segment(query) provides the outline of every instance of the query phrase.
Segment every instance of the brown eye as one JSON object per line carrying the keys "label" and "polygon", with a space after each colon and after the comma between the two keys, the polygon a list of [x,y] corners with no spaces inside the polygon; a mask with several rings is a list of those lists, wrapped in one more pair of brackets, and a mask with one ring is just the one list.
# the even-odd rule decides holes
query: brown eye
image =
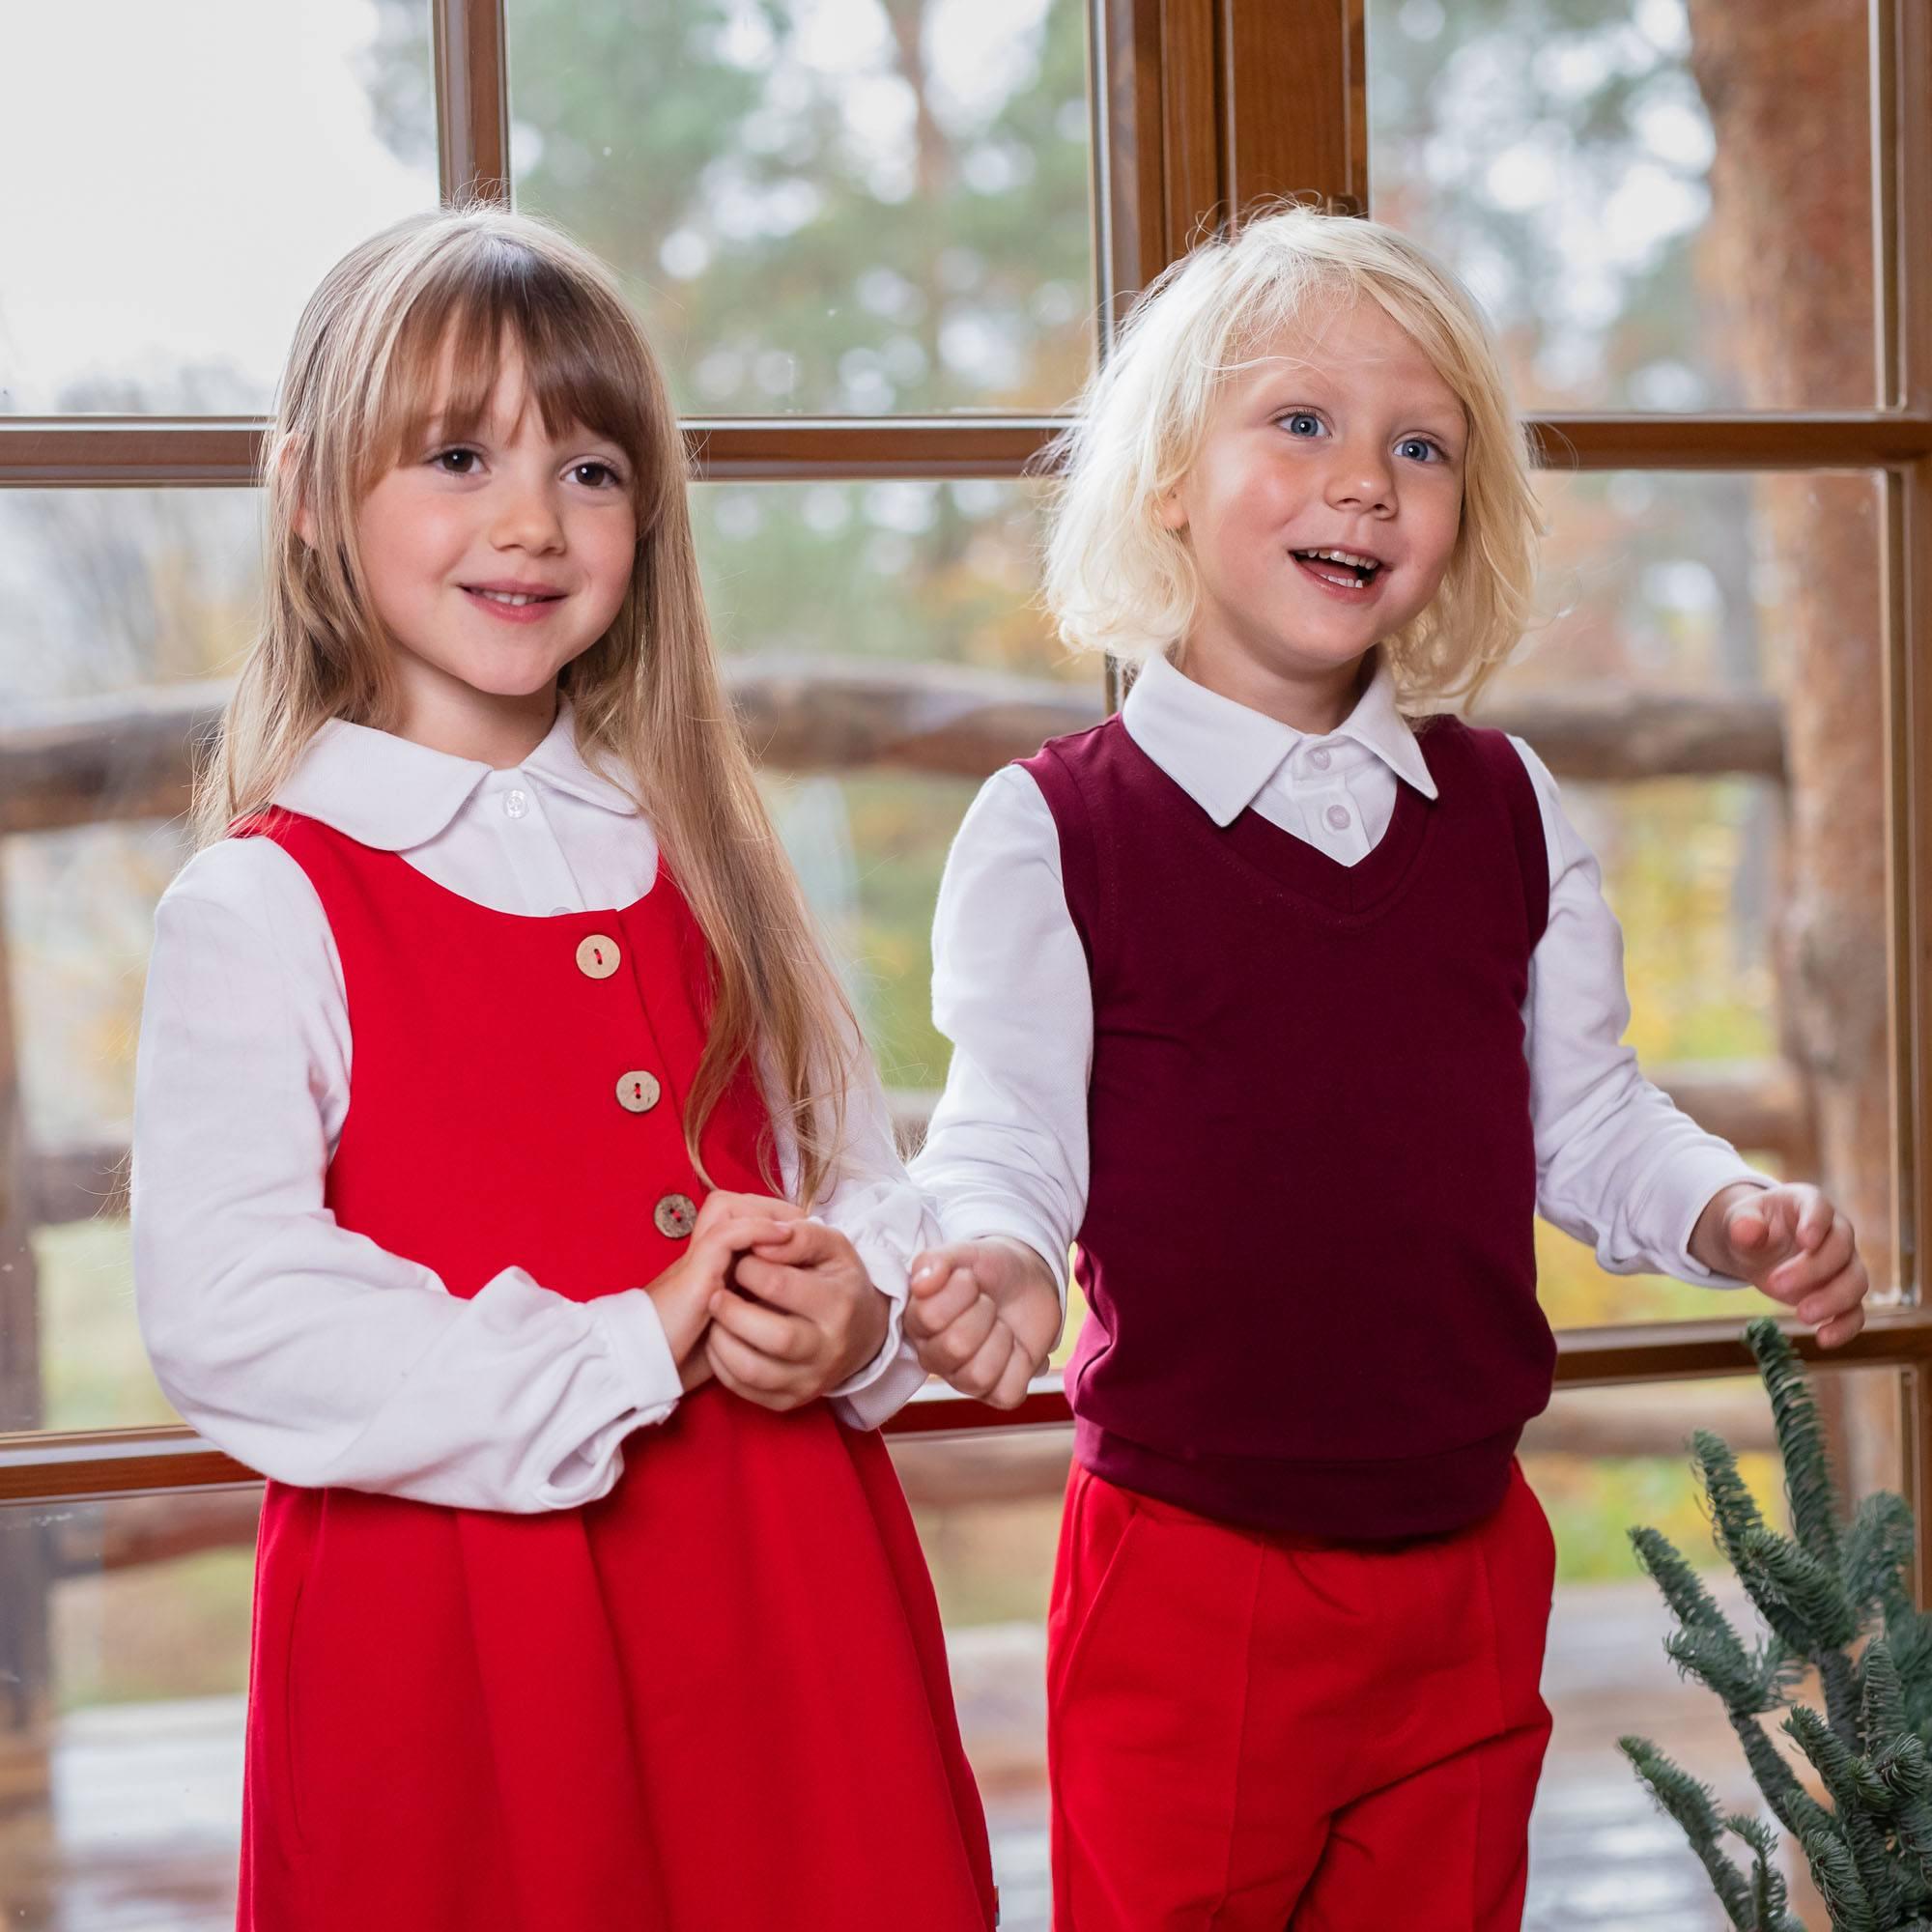
{"label": "brown eye", "polygon": [[620,487],[622,480],[611,466],[600,461],[589,461],[574,466],[571,473],[574,480],[596,489]]}
{"label": "brown eye", "polygon": [[474,468],[480,460],[476,451],[463,447],[454,447],[438,453],[430,459],[432,465],[447,474],[465,476],[474,473]]}

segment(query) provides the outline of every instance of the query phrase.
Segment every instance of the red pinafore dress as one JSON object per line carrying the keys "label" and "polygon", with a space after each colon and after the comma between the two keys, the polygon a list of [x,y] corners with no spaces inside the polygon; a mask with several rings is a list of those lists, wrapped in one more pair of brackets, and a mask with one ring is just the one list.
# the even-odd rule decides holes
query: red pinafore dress
{"label": "red pinafore dress", "polygon": [[[534,1516],[471,1511],[356,1492],[267,1485],[258,1549],[238,1928],[248,1932],[983,1932],[995,1917],[984,1819],[958,1737],[935,1597],[882,1438],[844,1428],[823,1401],[780,1416],[709,1383],[626,1444],[626,1466],[611,1493],[585,1507]],[[686,1153],[679,1114],[703,1044],[704,947],[696,922],[668,875],[624,910],[529,919],[487,909],[314,821],[280,813],[241,829],[276,839],[315,884],[341,958],[354,1041],[351,1104],[326,1187],[337,1222],[438,1272],[452,1293],[467,1296],[512,1264],[573,1300],[644,1285],[677,1258],[703,1188]],[[739,1081],[706,1124],[704,1160],[719,1186],[765,1193],[757,1153],[767,1119],[749,1079]]]}

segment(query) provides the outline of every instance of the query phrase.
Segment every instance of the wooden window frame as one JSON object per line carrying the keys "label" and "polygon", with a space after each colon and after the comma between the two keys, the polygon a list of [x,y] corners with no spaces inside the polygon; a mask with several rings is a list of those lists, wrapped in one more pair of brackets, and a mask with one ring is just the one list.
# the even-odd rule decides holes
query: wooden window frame
{"label": "wooden window frame", "polygon": [[[1883,478],[1882,587],[1887,664],[1895,1244],[1903,1304],[1881,1312],[1831,1366],[1897,1370],[1909,1499],[1932,1498],[1932,1312],[1918,1306],[1918,1231],[1932,1223],[1932,1171],[1920,1160],[1932,1100],[1932,16],[1911,0],[1870,0],[1876,241],[1876,409],[1668,416],[1589,413],[1539,417],[1531,424],[1546,467],[1576,469],[1861,470]],[[1363,0],[1089,0],[1100,313],[1112,317],[1207,225],[1265,193],[1317,193],[1344,211],[1369,207]],[[704,481],[859,480],[891,476],[1016,478],[1035,472],[1060,422],[1049,414],[963,418],[706,418],[685,422],[694,474]],[[256,481],[264,422],[246,418],[0,417],[0,488],[250,486]],[[0,1434],[0,1504],[59,1504],[251,1483],[260,1479],[184,1427]],[[509,61],[502,0],[432,0],[440,179],[444,200],[509,198]],[[1566,1389],[1748,1372],[1736,1320],[1562,1330],[1556,1382]],[[1042,1378],[1021,1410],[1002,1414],[946,1393],[921,1396],[888,1429],[907,1437],[1065,1426],[1070,1416],[1056,1378]],[[0,980],[0,1235],[30,1208],[4,980]],[[163,719],[169,741],[134,751],[154,763],[145,799],[163,810],[180,786],[179,731]],[[34,816],[31,793],[6,798],[10,773],[0,766],[0,833],[71,820]],[[1919,1600],[1932,1603],[1932,1539],[1919,1539]],[[1796,1335],[1803,1356],[1822,1359],[1808,1335]]]}

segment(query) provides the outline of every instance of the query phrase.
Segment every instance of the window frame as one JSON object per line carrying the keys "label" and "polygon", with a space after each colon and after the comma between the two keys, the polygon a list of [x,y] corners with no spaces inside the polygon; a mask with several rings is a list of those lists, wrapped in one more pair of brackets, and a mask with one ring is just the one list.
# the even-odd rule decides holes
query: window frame
{"label": "window frame", "polygon": [[[1583,469],[1863,470],[1884,478],[1881,585],[1886,654],[1893,1173],[1900,1305],[1881,1312],[1829,1365],[1896,1369],[1907,1500],[1932,1499],[1932,1314],[1919,1306],[1918,1231],[1932,1223],[1932,1168],[1919,1159],[1932,1094],[1932,14],[1904,0],[1870,0],[1878,407],[1869,410],[1664,415],[1586,412],[1530,419],[1544,465]],[[1265,193],[1316,193],[1346,212],[1369,207],[1364,0],[1088,0],[1097,311],[1110,320],[1209,222]],[[1017,478],[1037,472],[1061,419],[1023,414],[968,418],[690,418],[683,425],[696,479],[849,481],[891,476]],[[252,486],[267,424],[254,418],[0,417],[0,488]],[[0,1502],[55,1504],[257,1482],[259,1478],[183,1426],[89,1432],[0,1434]],[[432,11],[440,191],[444,199],[509,200],[509,62],[502,0],[426,0]],[[1567,1388],[1749,1373],[1737,1319],[1560,1331],[1556,1381]],[[0,1251],[31,1226],[34,1186],[19,1111],[14,1024],[0,950]],[[951,1394],[923,1394],[888,1427],[901,1436],[1065,1426],[1070,1417],[1057,1377],[1045,1377],[1018,1411],[1001,1413]],[[154,747],[154,796],[171,797],[186,748]],[[1921,1538],[1915,1575],[1920,1603],[1932,1603],[1932,1539]],[[28,828],[0,796],[0,833]],[[1824,1360],[1807,1333],[1793,1336],[1806,1361]],[[14,1372],[0,1350],[0,1391]]]}

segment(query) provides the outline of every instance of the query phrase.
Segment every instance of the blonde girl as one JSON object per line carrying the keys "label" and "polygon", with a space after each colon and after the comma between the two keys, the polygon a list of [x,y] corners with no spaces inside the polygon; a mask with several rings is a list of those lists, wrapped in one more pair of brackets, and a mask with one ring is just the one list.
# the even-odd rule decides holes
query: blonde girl
{"label": "blonde girl", "polygon": [[933,1596],[875,1424],[922,1374],[898,1348],[907,1257],[925,1237],[922,1205],[896,1166],[853,1027],[765,816],[713,662],[688,520],[683,442],[653,356],[605,269],[535,221],[474,209],[406,221],[352,252],[327,275],[301,318],[266,454],[268,611],[209,766],[196,813],[203,845],[161,901],[141,1041],[133,1180],[138,1302],[156,1374],[184,1417],[268,1478],[259,1542],[239,1925],[260,1932],[568,1932],[755,1926],[984,1928],[993,1914],[984,1828],[954,1723]]}
{"label": "blonde girl", "polygon": [[1307,1932],[1500,1932],[1520,1922],[1528,1816],[1549,1723],[1537,1688],[1552,1582],[1551,1538],[1513,1450],[1549,1395],[1554,1345],[1535,1298],[1534,1213],[1594,1242],[1606,1268],[1762,1286],[1837,1344],[1858,1331],[1866,1281],[1849,1226],[1814,1187],[1771,1184],[1671,1107],[1628,1052],[1619,931],[1549,775],[1525,745],[1446,715],[1514,646],[1530,604],[1537,521],[1526,454],[1487,327],[1467,294],[1423,251],[1388,227],[1291,208],[1206,243],[1149,291],[1070,433],[1045,580],[1065,638],[1138,669],[1122,714],[996,776],[973,807],[950,859],[935,928],[935,1013],[956,1051],[918,1178],[940,1198],[949,1244],[915,1263],[908,1328],[930,1366],[993,1402],[1014,1402],[1058,1329],[1069,1242],[1090,1313],[1065,1381],[1078,1427],[1048,1637],[1054,1876],[1058,1932],[1180,1926]]}

